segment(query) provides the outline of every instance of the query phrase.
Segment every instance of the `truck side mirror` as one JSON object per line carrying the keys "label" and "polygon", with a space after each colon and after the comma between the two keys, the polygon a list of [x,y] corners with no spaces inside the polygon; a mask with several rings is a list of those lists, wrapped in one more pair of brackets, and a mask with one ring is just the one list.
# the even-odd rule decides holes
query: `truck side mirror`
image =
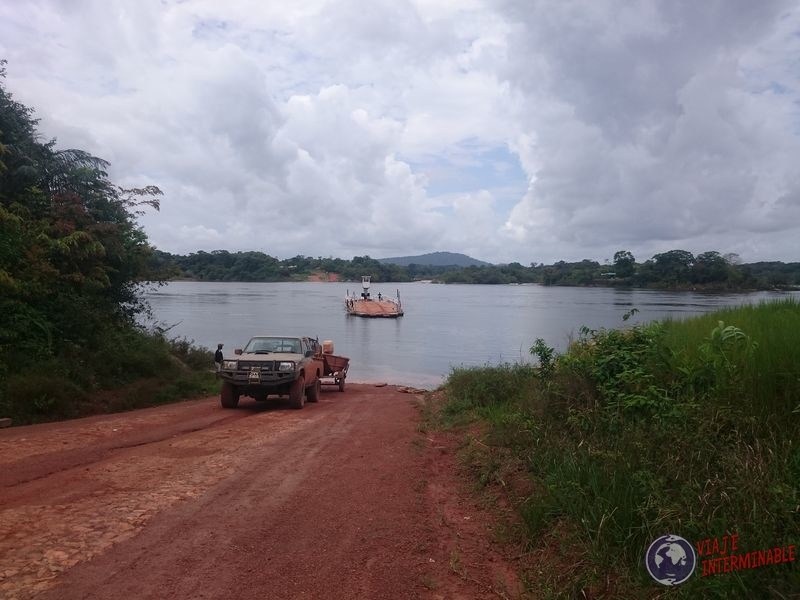
{"label": "truck side mirror", "polygon": [[235,355],[241,355],[243,353],[242,349],[238,348],[240,349],[235,349],[234,352]]}

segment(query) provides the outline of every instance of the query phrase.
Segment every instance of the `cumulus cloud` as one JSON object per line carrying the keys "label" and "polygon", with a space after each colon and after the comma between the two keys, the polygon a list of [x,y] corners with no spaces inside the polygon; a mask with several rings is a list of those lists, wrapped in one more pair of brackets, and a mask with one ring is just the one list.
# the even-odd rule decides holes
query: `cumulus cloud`
{"label": "cumulus cloud", "polygon": [[377,1],[364,11],[363,3],[347,0],[286,3],[246,1],[141,2],[83,0],[71,4],[44,0],[0,5],[0,56],[9,59],[7,87],[18,99],[36,108],[44,135],[57,137],[61,146],[82,147],[112,162],[112,176],[123,185],[157,184],[166,192],[161,211],[140,221],[153,242],[164,250],[184,253],[202,249],[259,250],[275,255],[383,256],[449,250],[499,262],[611,257],[620,248],[630,249],[641,259],[670,248],[739,252],[745,260],[770,259],[798,260],[800,177],[792,162],[800,149],[800,91],[795,66],[800,58],[800,10],[790,2],[736,3],[581,1]]}
{"label": "cumulus cloud", "polygon": [[[506,230],[519,242],[553,245],[565,256],[610,255],[615,247],[630,247],[649,254],[681,245],[697,252],[709,248],[711,235],[720,250],[741,252],[749,258],[766,257],[797,259],[797,170],[792,157],[799,151],[797,96],[764,84],[764,71],[780,72],[762,56],[782,65],[797,58],[800,13],[785,3],[599,3],[527,3],[503,7],[520,25],[511,42],[510,56],[538,55],[537,69],[527,71],[524,59],[508,62],[509,78],[528,100],[519,108],[523,134],[517,141],[521,159],[533,182],[506,222]],[[791,50],[781,57],[775,47]]]}

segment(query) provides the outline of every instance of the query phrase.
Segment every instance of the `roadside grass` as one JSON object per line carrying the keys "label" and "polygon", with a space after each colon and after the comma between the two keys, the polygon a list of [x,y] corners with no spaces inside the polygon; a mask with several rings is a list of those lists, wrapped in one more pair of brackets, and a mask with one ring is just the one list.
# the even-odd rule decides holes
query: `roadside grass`
{"label": "roadside grass", "polygon": [[99,412],[119,412],[166,404],[188,399],[212,395],[219,392],[219,382],[213,372],[198,372],[182,375],[176,378],[159,378],[139,381],[116,390],[111,390],[110,401],[101,405]]}
{"label": "roadside grass", "polygon": [[26,366],[9,375],[0,387],[0,417],[10,417],[15,425],[61,420],[96,414],[129,410],[167,403],[219,392],[219,384],[212,370],[213,354],[185,339],[168,339],[136,329],[109,332],[101,346],[89,349],[62,347],[59,353],[37,364],[35,369]]}
{"label": "roadside grass", "polygon": [[[794,544],[800,542],[800,315],[800,303],[787,301],[730,309],[684,321],[666,321],[620,330],[584,331],[561,357],[538,341],[532,350],[540,359],[540,366],[512,365],[453,370],[444,387],[445,401],[431,420],[437,427],[453,427],[475,432],[474,422],[486,424],[479,438],[466,437],[462,454],[479,487],[505,488],[508,475],[520,466],[531,483],[527,492],[509,494],[517,509],[517,522],[507,529],[520,537],[532,560],[525,578],[534,597],[567,597],[584,592],[592,597],[650,597],[664,591],[644,570],[644,554],[651,540],[670,532],[694,541],[738,532],[740,553]],[[800,589],[800,572],[797,562],[701,578],[700,556],[696,573],[688,582],[669,591],[677,598],[788,597]]]}

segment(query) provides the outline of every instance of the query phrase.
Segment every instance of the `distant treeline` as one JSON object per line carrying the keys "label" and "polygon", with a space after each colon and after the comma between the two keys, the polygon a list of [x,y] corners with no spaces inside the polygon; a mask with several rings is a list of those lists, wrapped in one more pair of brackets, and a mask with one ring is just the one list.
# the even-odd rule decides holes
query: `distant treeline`
{"label": "distant treeline", "polygon": [[528,267],[518,263],[472,267],[385,264],[367,256],[356,256],[352,260],[299,256],[281,260],[261,252],[232,252],[218,250],[211,252],[202,251],[184,256],[155,251],[151,259],[151,270],[166,279],[188,279],[204,281],[283,281],[304,280],[313,274],[336,274],[340,280],[358,281],[362,275],[371,275],[374,282],[430,280],[446,283],[498,284],[519,283],[538,283],[546,285],[601,286],[622,286],[677,289],[767,289],[800,286],[800,263],[764,262],[741,264],[736,255],[722,255],[714,250],[696,255],[684,250],[673,250],[658,254],[640,264],[629,251],[618,251],[611,262],[604,264],[591,260],[572,262],[560,261],[549,265],[533,263]]}

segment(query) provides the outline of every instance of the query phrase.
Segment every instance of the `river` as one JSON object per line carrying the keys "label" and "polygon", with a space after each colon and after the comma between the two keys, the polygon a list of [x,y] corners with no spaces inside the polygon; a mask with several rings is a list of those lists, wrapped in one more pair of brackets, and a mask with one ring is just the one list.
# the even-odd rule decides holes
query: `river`
{"label": "river", "polygon": [[[174,282],[148,290],[145,296],[153,310],[154,322],[170,328],[168,336],[186,338],[210,349],[223,342],[225,356],[230,356],[254,334],[305,335],[335,342],[335,352],[351,358],[348,382],[385,382],[431,388],[441,383],[452,367],[481,365],[530,360],[529,348],[537,337],[542,339],[562,351],[583,325],[593,329],[619,327],[666,317],[682,318],[727,306],[785,297],[787,293],[769,292],[722,294],[529,285],[442,285],[426,283],[373,284],[371,292],[393,297],[398,289],[406,315],[397,319],[365,319],[346,315],[343,301],[347,291],[361,292],[359,283],[311,283]],[[639,311],[626,322],[622,316],[635,307]]]}

